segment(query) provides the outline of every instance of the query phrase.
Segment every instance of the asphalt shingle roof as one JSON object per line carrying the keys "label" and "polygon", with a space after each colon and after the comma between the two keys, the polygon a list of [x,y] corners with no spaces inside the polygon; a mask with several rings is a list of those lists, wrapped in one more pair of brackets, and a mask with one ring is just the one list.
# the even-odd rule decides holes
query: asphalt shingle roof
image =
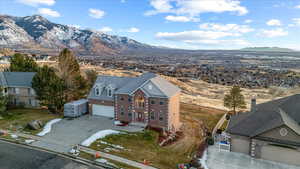
{"label": "asphalt shingle roof", "polygon": [[33,72],[1,72],[0,79],[1,77],[1,86],[16,87],[32,87],[32,80],[34,76],[37,73]]}
{"label": "asphalt shingle roof", "polygon": [[[96,96],[95,93],[94,89],[95,85],[99,84],[103,84],[104,87],[109,85],[113,85],[115,89],[115,94],[131,94],[138,89],[140,89],[144,91],[148,96],[153,97],[170,97],[179,92],[180,92],[180,89],[166,80],[153,73],[145,73],[138,77],[127,77],[105,76],[98,76],[98,77],[93,88],[90,92],[89,97],[90,99],[109,100],[113,100],[113,98],[112,97],[108,97],[105,90],[104,89],[102,93],[100,96]],[[149,83],[150,81],[154,86],[155,92],[154,90],[152,91],[145,89],[145,85]]]}
{"label": "asphalt shingle roof", "polygon": [[257,105],[256,110],[252,112],[243,113],[236,115],[232,116],[227,131],[232,134],[234,134],[252,137],[256,136],[262,133],[280,126],[285,125],[287,126],[300,135],[300,112],[299,114],[300,106],[300,94],[296,94],[288,97],[272,101]]}

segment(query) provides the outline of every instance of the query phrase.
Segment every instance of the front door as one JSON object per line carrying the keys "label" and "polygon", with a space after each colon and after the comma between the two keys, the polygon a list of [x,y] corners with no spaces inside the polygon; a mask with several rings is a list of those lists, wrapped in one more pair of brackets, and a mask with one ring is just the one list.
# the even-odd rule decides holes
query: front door
{"label": "front door", "polygon": [[140,122],[144,122],[144,120],[143,113],[139,112],[137,114],[137,121]]}

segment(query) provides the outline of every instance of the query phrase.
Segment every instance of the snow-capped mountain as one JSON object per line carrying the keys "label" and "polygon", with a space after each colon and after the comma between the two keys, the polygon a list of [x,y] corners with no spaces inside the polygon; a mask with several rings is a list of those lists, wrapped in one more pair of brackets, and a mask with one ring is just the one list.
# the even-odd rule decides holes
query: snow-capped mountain
{"label": "snow-capped mountain", "polygon": [[120,53],[124,51],[137,50],[150,49],[154,47],[141,43],[126,37],[123,37],[105,34],[98,31],[81,29],[60,24],[53,23],[41,16],[37,15],[22,17],[17,17],[4,15],[0,15],[0,47],[9,47],[17,49],[24,49],[29,48],[53,50],[58,51],[63,48],[69,48],[80,54],[93,55],[111,55]]}

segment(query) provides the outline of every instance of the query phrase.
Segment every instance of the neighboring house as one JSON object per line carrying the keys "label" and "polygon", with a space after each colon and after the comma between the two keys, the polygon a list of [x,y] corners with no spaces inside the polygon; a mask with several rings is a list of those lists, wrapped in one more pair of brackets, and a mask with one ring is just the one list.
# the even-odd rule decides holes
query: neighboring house
{"label": "neighboring house", "polygon": [[179,99],[181,91],[178,87],[157,75],[152,73],[145,73],[138,77],[127,77],[105,76],[98,76],[98,77],[88,97],[91,114],[110,117],[123,122],[139,124],[144,124],[154,128],[158,128],[167,131],[176,131],[180,128],[179,111],[180,101]]}
{"label": "neighboring house", "polygon": [[253,157],[296,165],[300,165],[300,93],[295,95],[257,105],[253,102],[252,107],[250,112],[239,114],[231,117],[227,131],[230,135],[231,139],[231,151],[248,154]]}
{"label": "neighboring house", "polygon": [[39,105],[38,101],[36,99],[36,95],[34,90],[32,87],[32,80],[35,74],[34,72],[0,72],[0,85],[3,89],[3,92],[8,96],[9,100],[9,105],[16,106],[34,107],[38,107]]}

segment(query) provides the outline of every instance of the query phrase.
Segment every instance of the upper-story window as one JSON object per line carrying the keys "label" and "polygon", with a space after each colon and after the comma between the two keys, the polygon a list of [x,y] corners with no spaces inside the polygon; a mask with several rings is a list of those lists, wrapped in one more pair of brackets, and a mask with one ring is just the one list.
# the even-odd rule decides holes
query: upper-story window
{"label": "upper-story window", "polygon": [[135,101],[135,106],[138,108],[144,108],[145,106],[145,101],[143,97],[141,96],[140,96],[136,98]]}
{"label": "upper-story window", "polygon": [[100,90],[98,86],[95,88],[95,95],[98,96],[100,95]]}
{"label": "upper-story window", "polygon": [[13,88],[13,93],[15,94],[19,94],[20,93],[19,88]]}
{"label": "upper-story window", "polygon": [[107,95],[110,97],[112,97],[112,89],[107,89]]}

